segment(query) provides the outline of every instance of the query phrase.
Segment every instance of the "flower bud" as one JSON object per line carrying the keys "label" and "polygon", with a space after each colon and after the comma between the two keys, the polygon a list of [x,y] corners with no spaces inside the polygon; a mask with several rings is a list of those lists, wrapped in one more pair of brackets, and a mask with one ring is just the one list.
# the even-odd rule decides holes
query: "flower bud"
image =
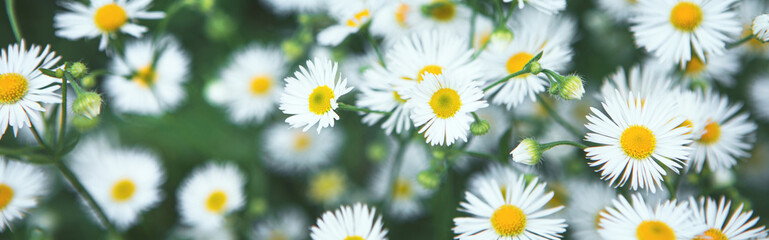
{"label": "flower bud", "polygon": [[490,37],[490,41],[496,43],[508,44],[514,39],[514,35],[509,29],[505,28],[501,28],[496,30],[492,33]]}
{"label": "flower bud", "polygon": [[476,121],[471,124],[470,129],[472,134],[476,136],[481,136],[485,134],[489,131],[490,127],[490,125],[488,121],[484,120],[479,120],[481,121]]}
{"label": "flower bud", "polygon": [[299,58],[303,55],[304,50],[302,45],[299,41],[292,39],[293,40],[289,40],[282,42],[281,47],[285,55],[290,60],[295,60]]}
{"label": "flower bud", "polygon": [[568,100],[581,99],[585,91],[584,89],[583,82],[581,78],[575,75],[571,75],[566,77],[562,83],[559,94],[563,99]]}
{"label": "flower bud", "polygon": [[82,84],[84,88],[89,89],[95,87],[96,83],[96,76],[92,75],[87,75],[81,79],[81,84]]}
{"label": "flower bud", "polygon": [[99,115],[101,108],[102,100],[101,96],[97,93],[93,92],[86,92],[81,94],[74,100],[72,109],[75,114],[81,115],[86,117],[90,119]]}
{"label": "flower bud", "polygon": [[532,61],[529,65],[530,73],[534,75],[535,75],[539,74],[542,70],[541,64],[537,61]]}
{"label": "flower bud", "polygon": [[763,14],[758,16],[754,19],[752,27],[753,35],[759,40],[763,42],[765,42],[769,41],[769,14]]}
{"label": "flower bud", "polygon": [[94,128],[94,127],[99,126],[98,125],[100,121],[98,117],[94,118],[89,118],[79,115],[77,115],[72,118],[71,123],[72,121],[72,126],[76,128],[78,131],[83,132],[87,131]]}
{"label": "flower bud", "polygon": [[72,76],[76,78],[80,78],[84,77],[87,74],[88,70],[84,63],[78,62],[76,62],[70,66],[68,70],[72,75]]}
{"label": "flower bud", "polygon": [[424,187],[428,189],[433,189],[437,188],[440,184],[440,179],[438,175],[433,171],[429,170],[424,170],[418,174],[417,179],[418,183]]}
{"label": "flower bud", "polygon": [[56,77],[59,78],[63,78],[64,76],[64,72],[63,70],[59,68],[60,69],[56,69],[55,74]]}
{"label": "flower bud", "polygon": [[377,143],[370,144],[366,149],[366,156],[374,162],[381,162],[387,157],[388,151],[385,145],[377,142]]}
{"label": "flower bud", "polygon": [[512,156],[512,160],[516,162],[525,164],[529,165],[533,165],[538,164],[541,160],[542,152],[539,143],[534,140],[530,138],[526,138],[510,153]]}
{"label": "flower bud", "polygon": [[266,213],[269,208],[269,206],[267,202],[264,198],[255,198],[250,201],[249,204],[248,212],[253,216],[260,216]]}

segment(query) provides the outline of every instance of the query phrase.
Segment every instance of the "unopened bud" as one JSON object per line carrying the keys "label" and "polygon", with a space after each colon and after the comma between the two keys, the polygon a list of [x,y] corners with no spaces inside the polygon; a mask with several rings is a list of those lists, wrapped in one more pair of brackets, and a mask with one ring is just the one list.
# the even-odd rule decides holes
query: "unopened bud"
{"label": "unopened bud", "polygon": [[480,136],[484,135],[489,131],[490,127],[490,125],[488,121],[484,120],[480,120],[472,123],[470,129],[472,134],[476,136]]}
{"label": "unopened bud", "polygon": [[542,70],[542,68],[541,64],[537,61],[531,61],[533,62],[529,63],[529,69],[531,74],[535,75],[539,74]]}
{"label": "unopened bud", "polygon": [[64,76],[64,72],[63,70],[59,68],[59,70],[58,68],[55,72],[55,76],[58,78],[63,78]]}
{"label": "unopened bud", "polygon": [[490,39],[491,42],[498,43],[509,44],[514,39],[514,35],[509,29],[505,28],[501,28],[496,30],[491,34]]}
{"label": "unopened bud", "polygon": [[77,115],[72,118],[72,126],[76,128],[78,131],[83,132],[87,131],[94,128],[94,127],[99,126],[98,125],[100,121],[98,117],[96,118],[89,118],[79,115]]}
{"label": "unopened bud", "polygon": [[81,79],[81,83],[84,88],[89,89],[95,87],[96,83],[96,77],[93,75],[87,75]]}
{"label": "unopened bud", "polygon": [[581,99],[585,91],[584,89],[583,82],[581,78],[575,75],[571,75],[566,77],[562,83],[559,95],[564,99],[567,100]]}
{"label": "unopened bud", "polygon": [[419,184],[428,189],[433,189],[437,188],[440,184],[440,179],[438,175],[433,171],[429,170],[425,170],[425,171],[420,172],[417,177],[417,180]]}
{"label": "unopened bud", "polygon": [[73,77],[77,78],[81,78],[85,76],[87,74],[88,70],[85,64],[84,64],[80,62],[76,62],[70,66],[68,70],[72,75]]}
{"label": "unopened bud", "polygon": [[86,92],[81,94],[74,100],[72,109],[75,114],[81,115],[90,119],[99,115],[101,108],[102,100],[101,96],[97,93],[93,92]]}
{"label": "unopened bud", "polygon": [[260,216],[267,212],[267,211],[269,207],[267,201],[263,198],[256,198],[252,200],[251,200],[249,204],[249,213],[253,216]]}
{"label": "unopened bud", "polygon": [[533,165],[537,164],[541,161],[542,151],[539,143],[534,140],[530,138],[525,139],[510,153],[513,161],[529,165]]}
{"label": "unopened bud", "polygon": [[304,50],[301,43],[300,43],[296,40],[287,40],[287,41],[282,42],[281,47],[285,55],[290,60],[295,60],[299,58],[303,55]]}

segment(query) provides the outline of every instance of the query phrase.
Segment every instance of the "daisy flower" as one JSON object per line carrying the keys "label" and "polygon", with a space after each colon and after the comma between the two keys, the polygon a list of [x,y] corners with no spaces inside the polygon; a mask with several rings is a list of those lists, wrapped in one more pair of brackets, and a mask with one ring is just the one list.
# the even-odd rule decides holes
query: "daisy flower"
{"label": "daisy flower", "polygon": [[749,92],[750,98],[752,99],[753,105],[756,114],[765,121],[769,121],[769,97],[766,96],[766,93],[769,92],[769,75],[764,74],[755,78],[754,82],[751,85]]}
{"label": "daisy flower", "polygon": [[312,240],[386,240],[387,230],[383,228],[381,217],[377,216],[373,207],[369,212],[369,208],[366,204],[357,203],[353,206],[342,206],[334,212],[330,211],[325,212],[322,217],[317,220],[317,224],[311,228],[311,235]]}
{"label": "daisy flower", "polygon": [[617,199],[613,200],[613,206],[605,209],[605,212],[600,213],[601,218],[598,232],[605,239],[630,240],[654,240],[658,239],[681,240],[690,240],[705,227],[691,219],[692,211],[686,203],[679,203],[675,200],[668,200],[662,203],[658,204],[653,208],[648,206],[639,193],[632,196],[632,205],[625,198],[621,196]]}
{"label": "daisy flower", "polygon": [[[480,60],[485,67],[484,71],[488,80],[492,83],[509,75],[522,70],[528,62],[540,52],[544,52],[539,62],[543,69],[548,69],[558,72],[565,70],[572,57],[573,53],[569,47],[575,36],[576,25],[573,19],[560,16],[551,16],[531,10],[525,10],[515,14],[512,20],[511,28],[517,33],[511,42],[492,41],[480,56]],[[518,105],[528,96],[534,102],[538,93],[544,92],[549,83],[546,77],[529,74],[522,74],[490,89],[489,94],[497,93],[490,101],[495,104],[504,105],[509,109]]]}
{"label": "daisy flower", "polygon": [[43,50],[40,46],[34,45],[28,50],[24,41],[19,44],[13,44],[0,51],[0,140],[8,127],[13,127],[14,137],[18,135],[19,130],[34,123],[41,127],[42,120],[40,112],[46,111],[40,103],[61,103],[61,95],[54,93],[61,87],[55,83],[60,80],[43,75],[38,69],[52,69],[60,59],[47,45]]}
{"label": "daisy flower", "polygon": [[758,40],[765,42],[769,41],[769,15],[765,14],[764,14],[757,16],[754,21],[752,27],[753,33]]}
{"label": "daisy flower", "polygon": [[[539,11],[545,13],[552,15],[564,10],[566,7],[566,0],[518,0],[518,8],[521,9],[527,4],[529,4]],[[503,2],[512,2],[515,0],[505,0]]]}
{"label": "daisy flower", "polygon": [[342,196],[346,194],[348,188],[347,184],[348,180],[345,174],[338,169],[328,169],[316,173],[308,179],[308,198],[315,203],[327,206],[334,204],[337,204],[342,201]]}
{"label": "daisy flower", "polygon": [[736,12],[731,9],[736,0],[638,0],[637,15],[631,18],[631,30],[634,34],[637,45],[645,49],[664,62],[680,64],[682,68],[692,57],[692,49],[698,57],[705,57],[705,53],[720,55],[724,53],[726,43],[732,41],[740,33],[741,29]]}
{"label": "daisy flower", "polygon": [[472,175],[468,180],[468,191],[476,195],[481,195],[480,188],[481,190],[487,181],[495,180],[499,185],[504,198],[505,193],[504,190],[508,188],[508,184],[515,183],[519,176],[532,173],[534,169],[527,166],[521,167],[523,165],[512,165],[508,166],[493,162],[486,167],[484,171]]}
{"label": "daisy flower", "polygon": [[117,111],[123,113],[131,113],[145,115],[158,115],[177,107],[185,97],[185,92],[182,84],[187,81],[190,65],[190,60],[188,56],[182,49],[177,40],[171,37],[164,37],[157,41],[146,39],[127,43],[124,57],[115,56],[109,64],[110,75],[106,76],[105,93],[111,100],[110,104]]}
{"label": "daisy flower", "polygon": [[669,92],[674,90],[673,82],[669,74],[672,68],[655,64],[653,65],[647,64],[642,66],[638,65],[634,66],[627,71],[621,67],[613,74],[608,77],[601,86],[600,94],[596,94],[596,99],[601,100],[606,97],[613,96],[617,90],[624,99],[632,93],[633,95],[643,99],[653,98],[659,95],[665,95]]}
{"label": "daisy flower", "polygon": [[743,204],[740,204],[727,221],[727,218],[730,212],[731,202],[722,197],[718,203],[714,199],[702,197],[697,202],[694,198],[690,198],[690,204],[693,210],[693,218],[696,222],[706,225],[708,229],[693,239],[697,240],[712,239],[720,240],[721,239],[763,239],[767,238],[767,232],[764,226],[755,226],[759,220],[758,216],[750,220],[753,211],[743,212]]}
{"label": "daisy flower", "polygon": [[288,173],[305,172],[328,164],[337,154],[343,141],[343,136],[340,130],[336,129],[332,129],[316,134],[307,133],[297,129],[288,128],[284,123],[279,123],[269,126],[262,136],[261,146],[264,146],[263,150],[265,154],[264,161],[265,165],[276,172]]}
{"label": "daisy flower", "polygon": [[326,9],[326,1],[320,0],[263,0],[260,2],[263,2],[270,6],[276,12],[280,14],[299,13],[317,13],[321,12]]}
{"label": "daisy flower", "polygon": [[733,167],[735,165],[738,158],[745,158],[750,156],[749,151],[754,140],[753,134],[757,131],[758,126],[747,118],[750,116],[746,113],[738,114],[737,112],[742,108],[742,104],[730,104],[728,98],[711,91],[708,91],[700,99],[700,116],[686,116],[695,121],[699,121],[700,128],[694,129],[694,134],[695,140],[692,144],[693,151],[691,155],[691,161],[688,165],[700,172],[706,160],[711,170],[726,169]]}
{"label": "daisy flower", "polygon": [[472,15],[472,11],[468,6],[449,0],[409,0],[410,7],[410,12],[406,20],[407,25],[411,27],[411,32],[426,32],[435,30],[449,32],[453,34],[457,34],[462,36],[466,36],[470,29],[470,19]]}
{"label": "daisy flower", "polygon": [[382,118],[386,118],[381,127],[384,129],[386,134],[390,135],[394,131],[398,134],[409,131],[412,125],[410,118],[410,109],[407,108],[406,101],[395,89],[396,77],[391,73],[379,65],[375,65],[365,71],[363,75],[365,80],[360,88],[361,93],[358,98],[356,104],[358,106],[378,111],[391,112],[392,114],[388,116],[377,113],[369,113],[364,116],[362,120],[364,123],[370,126],[379,122]]}
{"label": "daisy flower", "polygon": [[329,11],[338,23],[327,28],[318,33],[317,39],[319,44],[325,46],[336,46],[345,40],[348,36],[357,32],[372,19],[373,14],[381,7],[382,0],[334,0],[328,2],[329,6]]}
{"label": "daisy flower", "polygon": [[378,169],[373,179],[372,190],[374,197],[379,200],[384,200],[391,196],[393,198],[383,201],[387,203],[388,214],[394,218],[400,220],[406,220],[413,219],[423,214],[426,207],[422,205],[421,200],[429,196],[433,191],[425,188],[416,180],[419,173],[429,168],[429,162],[432,156],[428,150],[423,144],[412,141],[404,146],[405,148],[403,155],[402,163],[396,171],[396,178],[393,186],[390,186],[390,176],[394,163],[396,154],[392,154],[388,162]]}
{"label": "daisy flower", "polygon": [[377,17],[372,19],[370,29],[372,34],[384,37],[385,41],[385,46],[390,46],[398,40],[412,32],[413,30],[409,20],[410,18],[414,18],[416,14],[421,14],[417,8],[418,6],[413,4],[411,1],[396,0],[394,1],[390,1],[383,5],[377,14]]}
{"label": "daisy flower", "polygon": [[267,219],[263,222],[257,224],[254,230],[253,235],[255,239],[276,240],[304,240],[308,234],[307,230],[308,228],[306,221],[306,217],[300,209],[294,208],[277,211],[276,214]]}
{"label": "daisy flower", "polygon": [[599,9],[611,16],[615,21],[620,22],[625,22],[636,13],[634,10],[637,5],[638,1],[636,0],[596,0]]}
{"label": "daisy flower", "polygon": [[470,129],[470,125],[474,120],[470,113],[488,106],[485,100],[483,100],[484,94],[475,81],[471,78],[452,72],[446,72],[440,75],[428,74],[421,75],[425,78],[412,92],[412,97],[407,103],[412,110],[411,118],[416,126],[421,126],[419,133],[425,136],[427,143],[434,145],[451,145],[459,138],[466,142],[468,133]]}
{"label": "daisy flower", "polygon": [[114,223],[120,229],[124,230],[138,222],[141,213],[145,212],[159,204],[163,197],[161,186],[165,179],[164,171],[158,157],[144,149],[127,149],[117,147],[115,141],[106,135],[98,135],[84,139],[70,155],[72,168],[77,177],[81,180],[84,186],[103,210],[109,220]]}
{"label": "daisy flower", "polygon": [[[763,24],[759,21],[757,26],[753,23],[758,19],[765,19],[769,22],[769,16],[760,18],[757,18],[762,14],[769,12],[769,3],[762,0],[744,0],[739,3],[737,8],[741,23],[743,28],[741,37],[746,37],[755,34],[753,28],[755,25],[759,31],[762,26],[766,29],[769,29],[769,24]],[[765,44],[756,38],[754,37],[744,44],[743,44],[738,47],[743,52],[755,56],[765,56],[769,55],[769,45]]]}
{"label": "daisy flower", "polygon": [[243,189],[245,182],[244,176],[236,166],[232,164],[219,164],[209,163],[202,167],[195,169],[182,183],[178,192],[178,205],[182,223],[200,229],[215,229],[222,226],[226,215],[243,207],[245,200]]}
{"label": "daisy flower", "polygon": [[684,82],[689,83],[700,81],[704,81],[711,82],[715,81],[730,87],[734,86],[735,82],[734,76],[741,70],[741,66],[739,56],[735,51],[730,50],[721,55],[712,55],[706,54],[707,57],[705,61],[696,56],[687,62],[683,70]]}
{"label": "daisy flower", "polygon": [[493,21],[487,17],[483,16],[476,16],[474,37],[473,42],[473,47],[475,50],[479,50],[491,40],[493,32],[495,27]]}
{"label": "daisy flower", "polygon": [[7,227],[11,228],[10,223],[17,219],[22,219],[25,214],[31,209],[37,206],[39,200],[46,191],[46,177],[41,169],[37,166],[9,160],[0,155],[0,233]]}
{"label": "daisy flower", "polygon": [[479,196],[466,191],[466,202],[460,202],[460,211],[468,213],[472,217],[459,217],[454,219],[455,226],[453,230],[458,240],[486,239],[504,239],[508,240],[517,239],[561,239],[561,234],[565,231],[566,225],[564,219],[553,218],[549,216],[561,210],[563,206],[546,209],[542,208],[553,198],[554,192],[545,192],[545,183],[540,184],[537,178],[527,182],[522,175],[514,182],[509,182],[503,193],[499,184],[494,180],[488,180],[484,182],[479,190]]}
{"label": "daisy flower", "polygon": [[580,240],[587,240],[602,239],[597,231],[602,228],[598,225],[601,219],[601,214],[606,212],[605,208],[611,205],[612,201],[617,195],[616,191],[604,184],[595,182],[579,181],[568,184],[572,194],[569,199],[568,209],[566,208],[567,217],[571,233],[574,238]]}
{"label": "daisy flower", "polygon": [[295,77],[289,77],[285,78],[286,83],[285,90],[282,94],[280,100],[280,108],[284,114],[292,115],[285,120],[293,128],[298,128],[302,127],[305,132],[315,125],[319,125],[317,129],[318,133],[324,128],[334,126],[334,121],[340,119],[334,110],[338,107],[337,99],[352,90],[352,88],[347,88],[347,80],[342,78],[338,73],[338,67],[337,63],[327,59],[321,59],[317,58],[312,61],[307,60],[307,68],[300,66],[300,71],[295,72]]}
{"label": "daisy flower", "polygon": [[592,114],[586,117],[590,122],[585,125],[589,131],[584,139],[599,146],[585,148],[586,155],[590,160],[590,167],[600,167],[602,179],[609,181],[617,186],[623,186],[629,180],[633,190],[640,188],[656,192],[656,187],[662,188],[662,177],[667,174],[663,166],[677,173],[683,167],[691,149],[688,145],[692,142],[689,133],[693,130],[689,127],[681,125],[686,121],[677,114],[674,102],[669,101],[663,97],[637,98],[631,93],[626,99],[618,91],[612,96],[607,96],[602,104],[606,113],[591,107]]}
{"label": "daisy flower", "polygon": [[55,34],[59,37],[70,40],[100,38],[99,50],[103,50],[107,47],[109,39],[114,38],[121,32],[139,38],[147,31],[146,27],[136,24],[136,20],[141,19],[162,19],[166,15],[162,12],[148,11],[152,0],[91,0],[89,7],[77,1],[66,1],[61,5],[68,10],[55,15],[54,20]]}
{"label": "daisy flower", "polygon": [[226,107],[230,120],[241,125],[251,122],[261,122],[274,111],[277,102],[282,91],[281,79],[286,75],[287,70],[285,57],[280,49],[252,45],[234,55],[229,65],[220,72],[219,79],[215,84],[220,85],[211,87],[207,98],[213,103]]}

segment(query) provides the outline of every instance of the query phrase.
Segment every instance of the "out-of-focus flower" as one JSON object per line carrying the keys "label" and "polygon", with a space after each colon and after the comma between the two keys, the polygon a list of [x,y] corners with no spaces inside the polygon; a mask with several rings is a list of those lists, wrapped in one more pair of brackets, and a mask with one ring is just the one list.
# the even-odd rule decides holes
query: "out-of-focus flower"
{"label": "out-of-focus flower", "polygon": [[388,202],[388,214],[399,220],[409,220],[424,214],[425,207],[420,201],[429,196],[433,191],[425,187],[418,182],[418,175],[423,171],[428,169],[431,155],[426,147],[422,144],[418,142],[411,142],[403,146],[405,149],[401,159],[402,163],[396,171],[396,176],[392,186],[390,178],[396,155],[393,151],[389,160],[383,167],[379,168],[372,180],[372,191],[374,198],[381,200],[391,198]]}
{"label": "out-of-focus flower", "polygon": [[24,214],[33,208],[37,206],[39,200],[46,191],[46,178],[42,170],[36,166],[9,160],[0,155],[0,232],[4,231],[7,225],[10,229],[10,223],[15,220],[23,218]]}
{"label": "out-of-focus flower", "polygon": [[178,209],[182,223],[198,229],[213,229],[220,228],[224,223],[224,219],[226,215],[243,207],[245,201],[243,190],[245,182],[244,176],[234,164],[220,164],[210,163],[196,169],[182,182],[177,195],[178,197]]}
{"label": "out-of-focus flower", "polygon": [[385,240],[388,231],[384,229],[381,217],[376,215],[374,207],[369,212],[369,208],[366,204],[357,203],[353,206],[342,206],[334,212],[330,211],[325,212],[317,221],[316,225],[311,228],[311,235],[312,240],[337,240],[341,239],[354,240]]}
{"label": "out-of-focus flower", "polygon": [[573,229],[572,236],[579,240],[585,240],[602,239],[598,233],[600,228],[599,223],[601,219],[601,213],[606,212],[606,208],[611,205],[612,201],[617,195],[616,191],[602,182],[575,181],[568,185],[570,191],[569,206],[566,210],[570,231]]}
{"label": "out-of-focus flower", "polygon": [[755,37],[764,42],[768,42],[769,40],[769,14],[764,14],[757,16],[753,22],[752,29],[755,36]]}
{"label": "out-of-focus flower", "polygon": [[274,216],[271,216],[263,222],[256,224],[253,234],[256,239],[275,240],[300,240],[305,239],[308,234],[308,228],[305,215],[300,209],[294,208],[287,209],[274,212]]}
{"label": "out-of-focus flower", "polygon": [[[517,4],[519,9],[523,9],[526,4],[530,4],[537,10],[544,13],[551,14],[555,14],[562,11],[566,8],[566,0],[519,0]],[[512,2],[515,0],[505,0],[502,2]]]}
{"label": "out-of-focus flower", "polygon": [[348,188],[346,175],[341,171],[337,169],[331,169],[319,172],[309,178],[308,183],[308,195],[309,199],[316,203],[327,206],[338,203],[342,200],[342,196],[347,192]]}
{"label": "out-of-focus flower", "polygon": [[264,162],[269,168],[278,172],[287,173],[305,172],[328,164],[334,159],[343,141],[341,131],[335,128],[324,131],[318,134],[303,132],[301,130],[289,128],[285,123],[280,123],[269,126],[262,136],[261,141],[265,155]]}

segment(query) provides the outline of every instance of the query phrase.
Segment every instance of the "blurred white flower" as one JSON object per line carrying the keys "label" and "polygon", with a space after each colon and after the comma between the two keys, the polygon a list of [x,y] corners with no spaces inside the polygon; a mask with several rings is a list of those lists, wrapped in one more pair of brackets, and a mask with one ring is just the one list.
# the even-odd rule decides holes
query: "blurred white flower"
{"label": "blurred white flower", "polygon": [[209,163],[204,166],[196,169],[183,181],[178,191],[178,210],[181,217],[181,222],[196,229],[208,230],[223,227],[225,216],[232,212],[237,210],[244,206],[245,198],[243,190],[245,183],[244,176],[236,165],[229,163],[223,164]]}
{"label": "blurred white flower", "polygon": [[598,231],[600,228],[599,223],[601,219],[601,213],[605,213],[607,207],[611,205],[612,201],[617,195],[616,191],[602,182],[591,182],[579,180],[580,181],[570,181],[568,187],[571,193],[566,210],[568,223],[573,237],[578,240],[589,240],[602,239],[599,235]]}
{"label": "blurred white flower", "polygon": [[261,141],[265,155],[263,159],[266,166],[275,171],[283,173],[292,173],[303,172],[316,169],[329,163],[334,160],[343,142],[343,136],[341,132],[338,128],[333,128],[322,132],[318,134],[303,132],[301,130],[289,128],[285,123],[276,123],[268,127],[262,136]]}
{"label": "blurred white flower", "polygon": [[319,44],[325,46],[336,46],[345,40],[348,36],[357,32],[372,19],[373,15],[378,11],[382,4],[382,0],[331,0],[327,2],[330,14],[337,20],[337,24],[331,26],[319,32],[317,38]]}
{"label": "blurred white flower", "polygon": [[47,192],[46,183],[46,177],[41,169],[36,166],[7,159],[0,155],[0,232],[4,231],[6,227],[10,227],[11,222],[18,219],[22,219],[25,214],[37,206],[39,200]]}
{"label": "blurred white flower", "polygon": [[757,16],[753,22],[752,29],[755,36],[755,37],[764,42],[765,42],[769,41],[769,14],[764,14]]}
{"label": "blurred white flower", "polygon": [[326,10],[327,5],[327,1],[321,0],[260,0],[270,6],[276,12],[280,14],[301,13],[319,13]]}
{"label": "blurred white flower", "polygon": [[317,220],[317,224],[311,228],[311,235],[312,240],[337,240],[341,239],[350,240],[386,240],[388,231],[383,228],[383,224],[380,216],[377,216],[374,207],[369,212],[369,208],[366,204],[357,203],[353,206],[342,206],[334,212],[330,211],[325,212],[322,217]]}
{"label": "blurred white flower", "polygon": [[273,216],[271,216],[264,221],[257,223],[253,232],[255,239],[274,240],[304,240],[308,234],[308,225],[304,214],[299,208],[291,208],[278,211],[275,211]]}
{"label": "blurred white flower", "polygon": [[387,214],[398,220],[409,220],[421,216],[425,211],[426,206],[423,206],[421,201],[430,195],[433,191],[422,186],[417,180],[419,173],[429,168],[429,162],[432,156],[426,147],[422,143],[412,141],[404,145],[405,149],[401,160],[401,164],[396,171],[395,179],[391,187],[391,172],[394,166],[396,154],[392,150],[389,160],[377,169],[372,181],[372,193],[375,199],[381,200],[387,203]]}
{"label": "blurred white flower", "polygon": [[[555,14],[562,11],[566,8],[566,0],[505,0],[502,2],[510,2],[517,1],[518,7],[520,9],[524,8],[525,5],[528,4],[532,5],[535,9],[541,12],[549,14]],[[516,3],[511,3],[514,4]]]}
{"label": "blurred white flower", "polygon": [[342,202],[342,197],[348,192],[348,179],[344,172],[338,169],[328,169],[316,173],[308,179],[308,188],[307,193],[310,200],[317,204],[328,206]]}

